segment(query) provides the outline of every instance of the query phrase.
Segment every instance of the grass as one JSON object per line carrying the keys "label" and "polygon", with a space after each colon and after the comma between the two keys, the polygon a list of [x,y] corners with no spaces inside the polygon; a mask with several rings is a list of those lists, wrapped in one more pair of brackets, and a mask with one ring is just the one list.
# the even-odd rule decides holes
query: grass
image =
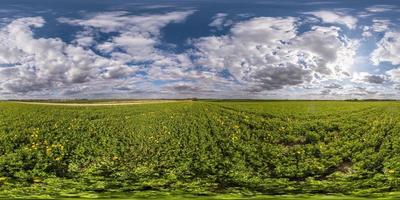
{"label": "grass", "polygon": [[[153,191],[145,192],[132,192],[128,193],[114,192],[101,193],[85,192],[78,193],[72,194],[62,193],[57,196],[45,195],[30,195],[26,196],[22,195],[18,195],[15,199],[57,199],[61,200],[88,199],[108,199],[131,200],[153,199],[158,200],[373,200],[395,200],[400,198],[400,195],[396,193],[382,195],[378,195],[367,197],[362,197],[343,195],[309,195],[305,194],[293,195],[261,195],[263,194],[255,195],[229,194],[219,194],[197,195],[181,193],[161,192],[157,192]],[[13,196],[0,196],[0,199],[4,198],[7,199],[13,199]]]}
{"label": "grass", "polygon": [[[101,106],[75,106],[31,104],[10,102],[0,102],[0,197],[75,198],[112,198],[133,199],[137,198],[176,199],[180,198],[209,199],[240,198],[261,199],[352,199],[381,196],[388,199],[396,199],[397,194],[389,194],[397,191],[400,187],[400,103],[392,101],[373,101],[363,102],[341,101],[182,101],[135,105]],[[267,196],[273,194],[292,194],[287,196]],[[242,197],[241,194],[256,195]],[[325,196],[316,194],[337,194]]]}
{"label": "grass", "polygon": [[[361,197],[341,195],[258,195],[248,196],[237,194],[227,194],[221,195],[221,194],[205,196],[200,195],[164,193],[158,192],[148,192],[126,193],[109,193],[103,194],[83,192],[84,193],[70,194],[66,194],[56,197],[48,195],[24,196],[20,196],[14,199],[57,199],[61,200],[100,199],[108,199],[131,200],[153,199],[158,200],[373,200],[395,200],[400,198],[399,195],[385,195],[369,197]],[[13,198],[7,195],[6,199],[11,199]]]}

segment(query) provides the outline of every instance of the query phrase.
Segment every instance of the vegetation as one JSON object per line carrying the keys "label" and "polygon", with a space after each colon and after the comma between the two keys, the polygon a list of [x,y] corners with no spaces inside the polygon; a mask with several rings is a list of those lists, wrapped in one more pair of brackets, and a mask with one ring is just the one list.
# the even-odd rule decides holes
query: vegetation
{"label": "vegetation", "polygon": [[85,192],[110,193],[141,191],[182,192],[205,195],[225,193],[258,194],[297,194],[336,193],[360,195],[398,191],[400,184],[400,103],[379,101],[247,101],[186,101],[158,104],[80,107],[41,105],[35,105],[7,102],[0,103],[0,197],[22,194],[64,196]]}

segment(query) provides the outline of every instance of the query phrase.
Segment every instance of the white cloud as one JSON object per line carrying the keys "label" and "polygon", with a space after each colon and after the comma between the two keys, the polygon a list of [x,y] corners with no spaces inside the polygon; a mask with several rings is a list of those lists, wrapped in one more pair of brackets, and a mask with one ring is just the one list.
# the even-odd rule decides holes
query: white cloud
{"label": "white cloud", "polygon": [[352,16],[351,16],[339,11],[334,11],[323,10],[319,11],[316,11],[303,13],[305,14],[309,14],[314,16],[322,20],[323,22],[328,23],[337,24],[341,24],[346,26],[350,29],[355,29],[357,25],[358,19]]}
{"label": "white cloud", "polygon": [[197,64],[218,71],[228,70],[231,75],[249,90],[258,92],[266,90],[274,90],[289,86],[304,84],[314,80],[317,73],[319,77],[328,76],[335,76],[342,73],[346,66],[351,65],[355,52],[356,46],[353,42],[341,37],[339,34],[340,29],[336,27],[314,27],[310,30],[302,34],[298,34],[296,24],[298,19],[294,18],[266,17],[259,17],[238,23],[232,27],[229,35],[205,37],[195,40],[194,45],[197,50]]}
{"label": "white cloud", "polygon": [[396,9],[396,6],[390,5],[376,5],[372,6],[368,7],[367,6],[366,11],[374,13],[378,13],[391,11]]}
{"label": "white cloud", "polygon": [[363,27],[363,31],[362,36],[365,37],[369,37],[373,36],[373,32],[378,33],[386,32],[386,31],[390,30],[390,27],[394,25],[393,24],[391,21],[392,20],[384,19],[373,19],[372,21],[372,25],[370,26],[365,26]]}
{"label": "white cloud", "polygon": [[369,26],[365,26],[364,25],[363,30],[362,36],[365,37],[370,37],[374,34],[371,33],[371,28]]}
{"label": "white cloud", "polygon": [[[247,74],[263,65],[266,60],[265,56],[269,56],[268,60],[272,62],[278,62],[279,55],[273,55],[272,48],[280,44],[279,40],[288,40],[296,36],[294,24],[295,20],[294,18],[264,18],[255,18],[235,25],[231,30],[231,34],[219,37],[210,36],[195,40],[194,44],[197,49],[197,63],[202,66],[209,67],[216,70],[222,70],[229,66],[229,71],[238,79],[244,79]],[[276,23],[275,27],[271,26]]]}
{"label": "white cloud", "polygon": [[400,68],[395,68],[393,69],[392,69],[386,72],[386,74],[390,76],[391,80],[395,82],[400,83]]}
{"label": "white cloud", "polygon": [[388,30],[389,30],[389,29],[392,24],[390,20],[384,19],[373,19],[373,23],[372,27],[371,27],[374,32],[384,32]]}
{"label": "white cloud", "polygon": [[[186,11],[184,12],[172,12],[160,15],[139,15],[141,16],[130,15],[126,12],[110,12],[97,14],[86,19],[72,19],[60,18],[59,21],[65,23],[77,26],[82,26],[91,29],[96,29],[101,32],[116,32],[120,34],[111,38],[106,42],[98,44],[96,48],[102,52],[110,54],[114,60],[137,63],[138,62],[167,62],[172,61],[168,58],[175,55],[166,55],[168,54],[154,47],[160,43],[160,30],[167,25],[171,23],[178,23],[183,21],[195,11]],[[118,49],[122,50],[124,51],[118,51]]]}
{"label": "white cloud", "polygon": [[[61,95],[73,92],[77,93],[80,88],[95,93],[97,88],[107,94],[106,88],[110,89],[121,80],[131,82],[139,78],[135,76],[136,71],[145,70],[140,66],[127,64],[130,62],[143,62],[152,61],[156,66],[165,67],[170,67],[178,65],[188,66],[190,63],[184,55],[169,54],[154,47],[159,43],[160,29],[170,23],[182,21],[193,12],[173,12],[162,15],[129,16],[124,12],[97,14],[91,18],[83,20],[67,19],[60,19],[60,21],[74,25],[84,26],[85,30],[78,33],[74,42],[69,45],[58,38],[34,38],[33,28],[42,27],[45,23],[42,17],[20,18],[0,29],[0,64],[10,66],[6,68],[0,68],[0,73],[2,93],[10,93],[24,95],[44,94],[49,91],[53,95]],[[91,31],[117,32],[121,33],[106,42],[95,45],[105,53],[110,53],[111,57],[104,57],[97,54],[87,47],[96,44]],[[115,48],[124,50],[119,52]]]}
{"label": "white cloud", "polygon": [[218,13],[213,17],[213,21],[208,26],[215,27],[219,30],[221,30],[225,27],[229,26],[233,24],[233,21],[227,19],[228,14],[224,13]]}
{"label": "white cloud", "polygon": [[145,35],[157,35],[160,33],[160,29],[170,23],[177,23],[181,22],[195,11],[174,12],[170,12],[165,14],[151,15],[131,15],[127,12],[121,11],[116,11],[114,12],[109,12],[99,13],[93,16],[86,19],[81,19],[59,18],[58,20],[63,23],[67,23],[73,25],[77,25],[81,26],[97,28],[104,32],[111,32],[132,31],[144,34]]}
{"label": "white cloud", "polygon": [[382,62],[389,62],[394,65],[396,65],[400,64],[400,36],[400,32],[396,32],[391,31],[387,32],[386,32],[384,36],[377,44],[378,47],[372,52],[370,58],[372,62],[374,65],[378,65]]}
{"label": "white cloud", "polygon": [[363,18],[365,18],[378,15],[382,13],[386,13],[388,12],[395,11],[399,8],[397,6],[391,5],[374,5],[369,7],[368,7],[363,11],[358,12],[357,16]]}
{"label": "white cloud", "polygon": [[97,55],[93,52],[74,45],[67,44],[57,38],[34,38],[31,28],[40,27],[44,25],[44,20],[38,16],[34,18],[22,18],[14,21],[0,30],[0,59],[4,63],[11,63],[14,65],[7,70],[2,70],[2,73],[8,73],[9,75],[6,81],[2,82],[3,87],[13,92],[24,93],[43,90],[73,84],[87,82],[96,77],[101,68],[107,69],[107,66],[119,65],[123,66],[122,63],[112,62]]}
{"label": "white cloud", "polygon": [[[126,12],[114,12],[98,13],[82,19],[59,18],[60,22],[81,28],[71,43],[67,43],[58,38],[40,38],[34,34],[35,28],[44,27],[45,21],[40,17],[16,19],[0,29],[0,94],[10,94],[30,97],[55,96],[81,97],[85,95],[92,97],[112,95],[116,97],[156,97],[173,96],[189,97],[193,96],[214,97],[283,97],[292,98],[305,97],[342,98],[380,96],[384,85],[400,82],[400,72],[396,68],[384,74],[356,73],[352,68],[360,40],[347,38],[342,28],[330,24],[342,24],[354,29],[358,20],[349,20],[343,12],[333,12],[336,16],[323,13],[312,13],[325,23],[318,26],[302,26],[316,24],[317,18],[309,16],[305,22],[302,18],[288,17],[258,17],[227,25],[227,15],[222,13],[216,15],[210,26],[217,27],[230,27],[229,32],[224,35],[195,38],[190,40],[194,48],[180,53],[159,48],[160,45],[166,45],[162,40],[162,29],[172,23],[184,22],[193,11],[150,15],[132,15]],[[381,19],[376,19],[372,25],[365,27],[364,32],[386,32],[371,56],[371,60],[377,65],[381,62],[390,62],[395,65],[400,64],[399,55],[399,33],[391,31],[387,32],[393,24]],[[354,83],[360,87],[353,88],[345,84],[345,80]],[[106,41],[98,36],[107,36]]]}

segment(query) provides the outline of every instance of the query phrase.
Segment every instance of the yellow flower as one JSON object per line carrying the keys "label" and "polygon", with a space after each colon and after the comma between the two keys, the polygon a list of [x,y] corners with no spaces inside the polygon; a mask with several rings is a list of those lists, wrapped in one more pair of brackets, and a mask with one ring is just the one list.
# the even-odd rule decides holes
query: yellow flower
{"label": "yellow flower", "polygon": [[37,177],[36,176],[33,180],[34,183],[39,183],[43,181],[39,178]]}

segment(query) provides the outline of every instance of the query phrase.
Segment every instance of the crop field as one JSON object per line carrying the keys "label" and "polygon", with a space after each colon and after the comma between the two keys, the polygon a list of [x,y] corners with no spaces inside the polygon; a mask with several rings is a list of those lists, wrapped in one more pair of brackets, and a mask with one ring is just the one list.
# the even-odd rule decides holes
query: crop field
{"label": "crop field", "polygon": [[[91,106],[75,106],[10,102],[0,102],[0,197],[64,198],[93,197],[116,194],[147,194],[154,191],[163,194],[192,194],[194,199],[217,199],[212,195],[220,195],[225,199],[238,199],[242,197],[228,195],[243,195],[251,199],[320,199],[318,194],[352,195],[349,199],[357,199],[361,196],[387,195],[400,190],[400,103],[394,101],[212,101],[189,101],[157,102],[142,104]],[[348,199],[341,196],[328,198],[322,195],[322,199]],[[296,197],[300,195],[316,195],[316,198]],[[293,196],[267,196],[284,194]],[[159,199],[170,199],[168,195]]]}

